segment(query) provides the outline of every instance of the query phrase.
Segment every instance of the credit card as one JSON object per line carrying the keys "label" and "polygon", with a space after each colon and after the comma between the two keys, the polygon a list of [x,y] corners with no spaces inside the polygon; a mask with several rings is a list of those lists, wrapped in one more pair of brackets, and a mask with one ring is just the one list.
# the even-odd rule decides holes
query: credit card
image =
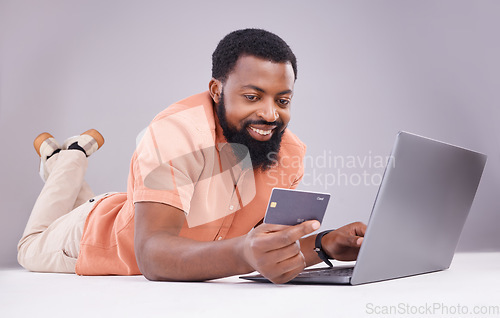
{"label": "credit card", "polygon": [[277,188],[273,188],[267,208],[265,217],[263,222],[269,224],[296,225],[308,220],[317,220],[321,223],[327,208],[330,197],[330,194],[326,193],[313,192],[297,190]]}

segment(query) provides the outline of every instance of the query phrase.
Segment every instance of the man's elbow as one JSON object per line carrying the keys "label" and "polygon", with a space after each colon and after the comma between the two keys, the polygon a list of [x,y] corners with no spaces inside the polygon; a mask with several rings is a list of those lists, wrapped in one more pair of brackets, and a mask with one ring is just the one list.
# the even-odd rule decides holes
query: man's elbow
{"label": "man's elbow", "polygon": [[175,260],[176,256],[174,255],[168,255],[162,252],[161,259],[158,255],[158,253],[155,249],[156,243],[147,241],[142,244],[136,244],[135,248],[136,260],[140,271],[145,278],[151,281],[185,281],[186,277],[181,277],[179,270],[175,269],[177,265]]}
{"label": "man's elbow", "polygon": [[134,246],[135,251],[136,261],[139,269],[143,276],[147,279],[151,281],[158,281],[165,280],[161,274],[160,276],[159,268],[152,256],[154,253],[151,249],[151,244],[146,243],[149,241],[139,241],[136,237],[135,244],[135,248]]}
{"label": "man's elbow", "polygon": [[176,281],[174,274],[169,272],[166,268],[160,267],[156,264],[152,264],[153,262],[146,257],[137,257],[137,261],[139,269],[143,276],[147,279],[151,281]]}
{"label": "man's elbow", "polygon": [[154,272],[146,271],[143,272],[141,271],[144,277],[150,281],[167,281],[169,280],[162,276],[161,276]]}

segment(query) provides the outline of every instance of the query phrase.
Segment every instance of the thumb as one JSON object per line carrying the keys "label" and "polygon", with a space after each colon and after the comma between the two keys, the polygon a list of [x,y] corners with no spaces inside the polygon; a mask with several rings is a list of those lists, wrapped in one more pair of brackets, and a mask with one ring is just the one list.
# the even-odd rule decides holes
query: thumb
{"label": "thumb", "polygon": [[363,237],[359,236],[350,236],[347,241],[348,241],[349,246],[354,247],[360,247],[364,239]]}
{"label": "thumb", "polygon": [[291,227],[288,229],[286,229],[288,236],[294,240],[294,241],[299,239],[306,235],[311,233],[320,228],[320,222],[316,220],[310,220]]}
{"label": "thumb", "polygon": [[356,241],[356,246],[361,246],[364,240],[364,238],[362,237],[358,237]]}

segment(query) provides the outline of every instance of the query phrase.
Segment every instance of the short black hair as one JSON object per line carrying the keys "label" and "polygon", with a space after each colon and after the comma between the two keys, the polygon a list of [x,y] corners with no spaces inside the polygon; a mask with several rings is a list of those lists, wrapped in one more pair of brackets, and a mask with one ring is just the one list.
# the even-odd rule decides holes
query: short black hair
{"label": "short black hair", "polygon": [[219,43],[212,55],[212,77],[223,82],[226,80],[229,74],[233,69],[239,57],[245,55],[249,55],[279,63],[290,62],[294,72],[295,79],[297,79],[297,62],[294,54],[286,42],[278,36],[266,30],[250,28],[234,31],[225,36]]}

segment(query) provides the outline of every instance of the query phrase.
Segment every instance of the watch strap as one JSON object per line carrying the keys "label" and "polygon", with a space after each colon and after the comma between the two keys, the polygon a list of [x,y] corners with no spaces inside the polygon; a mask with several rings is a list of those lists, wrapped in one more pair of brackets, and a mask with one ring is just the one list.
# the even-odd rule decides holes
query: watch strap
{"label": "watch strap", "polygon": [[332,263],[328,260],[334,258],[329,257],[325,251],[323,250],[321,242],[323,236],[335,230],[327,230],[317,234],[315,241],[315,246],[314,251],[316,251],[320,259],[324,261],[329,267],[333,267]]}

